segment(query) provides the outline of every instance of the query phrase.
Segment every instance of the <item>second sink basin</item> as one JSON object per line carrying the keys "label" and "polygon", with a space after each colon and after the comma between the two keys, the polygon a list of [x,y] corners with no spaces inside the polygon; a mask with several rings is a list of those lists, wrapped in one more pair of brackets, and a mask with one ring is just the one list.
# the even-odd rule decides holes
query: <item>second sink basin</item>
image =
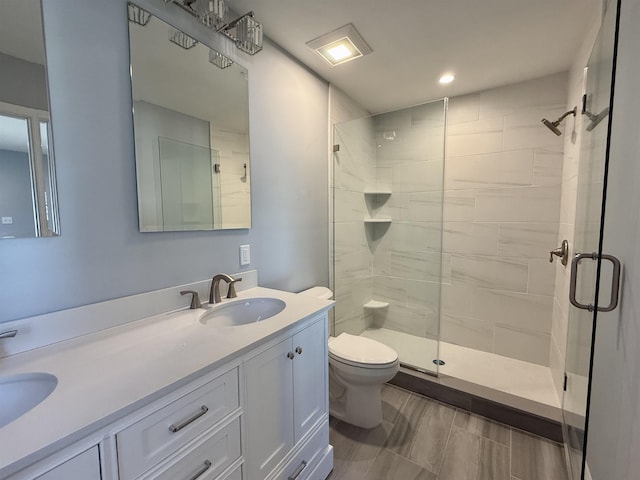
{"label": "second sink basin", "polygon": [[56,387],[58,382],[57,378],[51,374],[43,373],[28,373],[4,377],[0,377],[0,428],[20,417],[36,406],[49,396]]}
{"label": "second sink basin", "polygon": [[245,325],[258,322],[274,316],[281,312],[286,306],[285,302],[279,299],[273,298],[252,298],[237,300],[216,306],[209,312],[205,313],[200,319],[200,322],[204,324],[213,324],[221,326],[234,326]]}

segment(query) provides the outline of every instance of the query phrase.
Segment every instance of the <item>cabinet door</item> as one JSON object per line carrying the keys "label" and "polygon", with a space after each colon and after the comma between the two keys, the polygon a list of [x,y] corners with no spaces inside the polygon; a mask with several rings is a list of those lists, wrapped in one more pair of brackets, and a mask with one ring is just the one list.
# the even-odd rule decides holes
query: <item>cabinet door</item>
{"label": "cabinet door", "polygon": [[295,441],[297,442],[326,414],[328,398],[327,391],[327,365],[328,359],[327,352],[326,317],[293,336],[293,347],[295,355],[294,366],[294,423]]}
{"label": "cabinet door", "polygon": [[95,446],[71,459],[46,473],[38,478],[38,480],[67,480],[71,479],[94,480],[101,480],[100,464],[99,457],[98,447]]}
{"label": "cabinet door", "polygon": [[247,433],[247,474],[249,480],[263,480],[291,449],[294,443],[292,419],[293,403],[293,365],[291,339],[287,339],[262,353],[250,359],[246,364],[247,394],[247,423],[249,427]]}

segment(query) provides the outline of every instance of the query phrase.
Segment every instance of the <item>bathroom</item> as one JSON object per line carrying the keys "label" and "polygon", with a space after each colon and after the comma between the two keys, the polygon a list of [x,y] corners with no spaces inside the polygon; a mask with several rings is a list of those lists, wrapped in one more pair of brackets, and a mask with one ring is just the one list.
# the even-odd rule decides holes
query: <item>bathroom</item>
{"label": "bathroom", "polygon": [[[128,25],[125,18],[126,1],[53,1],[43,2],[47,45],[47,62],[55,151],[60,237],[4,239],[0,253],[2,277],[0,322],[13,322],[76,307],[184,285],[209,278],[219,272],[236,273],[257,269],[260,285],[294,293],[315,285],[332,286],[332,201],[332,124],[359,118],[351,99],[344,97],[341,110],[334,108],[342,95],[284,49],[266,39],[263,52],[238,60],[249,69],[249,120],[251,127],[251,228],[221,231],[140,233],[139,226],[129,63]],[[599,336],[605,357],[595,365],[594,378],[602,379],[592,395],[592,427],[601,433],[590,437],[596,447],[588,453],[592,478],[634,478],[638,461],[632,453],[640,440],[637,430],[638,381],[635,314],[633,309],[635,214],[638,203],[633,183],[634,166],[613,168],[608,198],[608,219],[612,233],[605,237],[605,249],[626,258],[622,302],[611,325],[620,325],[620,331]],[[638,2],[622,0],[621,35],[615,98],[620,104],[613,121],[612,147],[634,159],[633,109],[637,63],[633,59],[633,19],[638,19]],[[581,81],[568,75],[563,92],[550,91],[552,109],[536,114],[535,123],[544,117],[554,121],[569,107],[580,104]],[[31,332],[41,342],[52,343],[65,337],[63,324],[40,325]],[[398,93],[389,92],[388,104],[376,111],[397,110],[408,105],[450,96],[453,110],[457,95],[444,94],[409,103],[391,98]],[[566,134],[557,138],[548,129],[540,132],[544,142],[560,142],[567,155],[567,128],[574,124],[571,116],[562,125]],[[582,38],[586,49],[577,53],[585,66],[598,28],[586,29]],[[255,9],[257,18],[265,21],[265,35],[270,36],[269,25],[256,4],[227,2],[238,10]],[[238,259],[239,245],[251,245],[250,267],[241,268]],[[141,0],[138,4],[151,10],[166,8],[161,1]],[[550,348],[557,333],[548,328],[541,332]],[[555,272],[568,285],[568,271],[555,262]],[[605,391],[615,391],[615,409],[604,402]],[[553,83],[562,81],[548,76],[561,70],[529,78]],[[4,357],[11,353],[9,341],[1,340],[0,351]],[[561,43],[562,25],[548,35]],[[467,89],[465,93],[487,91],[488,85]],[[573,228],[570,220],[558,222],[560,227]],[[558,247],[560,235],[544,251]],[[335,27],[358,19],[344,18]],[[522,352],[529,359],[540,351]],[[548,266],[548,257],[538,263]],[[554,2],[546,2],[550,13]]]}

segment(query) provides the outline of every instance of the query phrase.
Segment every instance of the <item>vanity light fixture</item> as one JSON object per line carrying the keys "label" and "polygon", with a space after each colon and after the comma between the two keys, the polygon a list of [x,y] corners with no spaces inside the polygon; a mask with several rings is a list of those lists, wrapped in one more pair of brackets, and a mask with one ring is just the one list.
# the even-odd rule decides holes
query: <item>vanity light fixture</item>
{"label": "vanity light fixture", "polygon": [[148,12],[137,6],[132,4],[128,4],[128,19],[132,22],[142,26],[146,26],[152,16]]}
{"label": "vanity light fixture", "polygon": [[444,74],[440,77],[439,82],[441,84],[448,84],[454,81],[456,76],[451,73],[447,73],[445,74]]}
{"label": "vanity light fixture", "polygon": [[231,59],[213,49],[209,49],[209,62],[222,69],[229,67],[235,63]]}
{"label": "vanity light fixture", "polygon": [[230,22],[226,22],[227,8],[223,0],[165,0],[165,3],[173,3],[179,6],[194,16],[203,24],[225,35],[235,42],[237,48],[246,53],[253,55],[262,50],[263,46],[263,28],[261,23],[254,18],[254,12],[249,12]]}
{"label": "vanity light fixture", "polygon": [[333,66],[339,65],[371,53],[373,51],[351,23],[350,23],[333,31],[316,38],[306,43],[308,47],[314,50],[324,59]]}
{"label": "vanity light fixture", "polygon": [[174,28],[170,28],[169,33],[169,40],[173,43],[181,47],[186,50],[195,47],[198,43],[197,41],[188,35],[183,32],[179,30]]}

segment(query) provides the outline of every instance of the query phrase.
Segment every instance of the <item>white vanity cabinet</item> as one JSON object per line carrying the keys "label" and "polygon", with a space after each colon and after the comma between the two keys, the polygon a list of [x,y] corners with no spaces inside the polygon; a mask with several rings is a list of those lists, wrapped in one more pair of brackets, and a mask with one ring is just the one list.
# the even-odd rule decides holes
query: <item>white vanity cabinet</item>
{"label": "white vanity cabinet", "polygon": [[58,445],[57,452],[9,474],[0,473],[0,480],[319,480],[326,479],[332,466],[332,448],[329,444],[327,328],[327,313],[293,321],[275,334],[259,337],[218,363],[216,367],[186,383],[135,408],[131,404],[121,417],[104,424],[72,443]]}
{"label": "white vanity cabinet", "polygon": [[37,480],[68,480],[72,479],[93,480],[101,480],[101,471],[98,446],[94,446],[88,450],[63,463],[44,474],[37,477]]}
{"label": "white vanity cabinet", "polygon": [[246,361],[246,386],[247,396],[245,413],[247,424],[247,447],[246,480],[282,479],[299,480],[306,479],[328,447],[327,380],[327,316],[323,315],[316,318],[302,329]]}
{"label": "white vanity cabinet", "polygon": [[165,479],[169,480],[192,479],[204,480],[225,477],[225,471],[242,461],[240,411],[239,368],[236,367],[193,389],[179,398],[153,411],[116,434],[119,480],[150,479]]}

